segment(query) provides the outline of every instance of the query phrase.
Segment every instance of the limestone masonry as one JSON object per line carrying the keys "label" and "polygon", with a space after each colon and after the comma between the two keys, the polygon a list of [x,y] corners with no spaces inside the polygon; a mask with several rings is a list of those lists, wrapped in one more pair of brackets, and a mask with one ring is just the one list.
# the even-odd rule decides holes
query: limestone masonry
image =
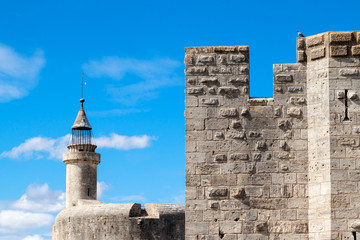
{"label": "limestone masonry", "polygon": [[185,235],[187,240],[233,240],[292,239],[296,240],[315,239],[360,239],[360,235],[356,236],[356,230],[360,231],[359,215],[360,211],[360,36],[360,32],[329,32],[296,39],[297,64],[274,64],[274,98],[249,98],[249,46],[185,48],[186,81],[186,184]]}

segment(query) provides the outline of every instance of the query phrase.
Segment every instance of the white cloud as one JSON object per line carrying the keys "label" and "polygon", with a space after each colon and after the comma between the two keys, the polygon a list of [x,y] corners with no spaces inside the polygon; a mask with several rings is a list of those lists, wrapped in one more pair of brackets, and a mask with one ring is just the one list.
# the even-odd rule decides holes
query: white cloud
{"label": "white cloud", "polygon": [[113,133],[108,137],[100,137],[95,139],[96,143],[99,148],[112,148],[120,150],[122,150],[139,149],[148,147],[150,145],[150,141],[155,138],[153,138],[146,135],[138,136],[124,136]]}
{"label": "white cloud", "polygon": [[[70,138],[70,134],[54,139],[55,138],[39,137],[35,137],[28,139],[23,143],[18,146],[14,147],[9,151],[2,152],[0,155],[0,158],[20,159],[39,159],[47,157],[49,159],[62,159],[62,154],[67,151],[66,145],[68,144]],[[140,149],[148,147],[150,145],[150,141],[155,139],[154,138],[146,135],[138,136],[124,136],[113,133],[108,137],[104,136],[104,137],[95,138],[95,144],[100,148],[111,148],[121,150]]]}
{"label": "white cloud", "polygon": [[5,158],[5,157],[13,159],[17,159],[21,158],[26,159],[34,158],[37,159],[44,158],[44,153],[47,153],[49,159],[55,159],[53,158],[61,159],[63,154],[66,150],[66,146],[70,138],[70,134],[61,137],[56,139],[43,137],[35,137],[25,140],[25,142],[16,147],[14,147],[9,151],[1,153],[0,156],[1,158]]}
{"label": "white cloud", "polygon": [[110,186],[104,182],[102,180],[101,182],[97,182],[97,199],[99,200],[102,196],[104,192],[110,189]]}
{"label": "white cloud", "polygon": [[142,99],[152,99],[157,97],[158,93],[158,89],[173,86],[177,86],[182,84],[182,77],[175,73],[183,65],[179,62],[168,58],[159,58],[151,60],[140,60],[127,58],[111,57],[105,57],[100,60],[92,60],[85,64],[83,64],[83,69],[89,77],[98,78],[109,78],[115,80],[120,80],[124,78],[128,75],[132,75],[140,79],[140,82],[128,84],[114,82],[107,86],[107,91],[117,100],[126,104],[133,104]]}
{"label": "white cloud", "polygon": [[0,44],[0,102],[6,102],[15,99],[20,98],[27,95],[29,91],[37,84],[37,79],[41,69],[45,66],[45,60],[43,52],[40,50],[36,51],[32,57],[27,57],[20,54],[15,51],[11,48],[7,46]]}
{"label": "white cloud", "polygon": [[46,183],[42,185],[32,184],[27,187],[25,194],[22,195],[20,199],[14,202],[10,207],[17,209],[39,212],[57,212],[65,208],[65,193],[61,191],[51,191]]}
{"label": "white cloud", "polygon": [[23,229],[31,229],[36,228],[47,227],[52,225],[54,221],[54,216],[50,214],[42,213],[37,213],[15,210],[2,210],[0,213],[0,233],[5,233],[12,232]]}
{"label": "white cloud", "polygon": [[45,239],[41,236],[36,234],[37,235],[31,235],[27,236],[24,238],[22,239],[25,240],[43,240]]}

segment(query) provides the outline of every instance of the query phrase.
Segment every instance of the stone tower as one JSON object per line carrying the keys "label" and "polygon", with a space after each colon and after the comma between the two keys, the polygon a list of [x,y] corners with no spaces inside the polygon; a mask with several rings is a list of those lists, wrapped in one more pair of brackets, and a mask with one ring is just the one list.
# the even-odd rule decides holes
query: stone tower
{"label": "stone tower", "polygon": [[272,98],[249,98],[249,46],[213,47],[203,47],[185,48],[186,95],[185,103],[186,131],[186,239],[279,240],[277,239],[346,240],[356,239],[356,231],[360,231],[360,154],[360,32],[329,32],[297,39],[297,64],[276,64],[273,68],[274,94]]}
{"label": "stone tower", "polygon": [[67,147],[70,151],[63,154],[63,160],[66,165],[66,207],[77,206],[78,200],[82,199],[87,200],[97,200],[97,166],[100,162],[100,154],[95,152],[97,146],[93,144],[92,133],[92,128],[85,113],[83,106],[85,100],[80,98],[81,107],[72,128],[72,134],[70,143]]}
{"label": "stone tower", "polygon": [[66,185],[66,208],[61,211],[57,216],[52,231],[52,240],[87,240],[91,239],[104,240],[139,240],[150,239],[173,240],[185,240],[185,217],[183,205],[150,203],[146,204],[141,209],[141,204],[135,203],[104,203],[97,200],[97,166],[100,162],[100,154],[95,153],[96,146],[93,142],[91,132],[92,128],[87,118],[83,107],[84,99],[80,99],[81,107],[76,119],[72,127],[72,134],[70,143],[68,146],[69,152],[63,154],[63,160],[67,166]]}

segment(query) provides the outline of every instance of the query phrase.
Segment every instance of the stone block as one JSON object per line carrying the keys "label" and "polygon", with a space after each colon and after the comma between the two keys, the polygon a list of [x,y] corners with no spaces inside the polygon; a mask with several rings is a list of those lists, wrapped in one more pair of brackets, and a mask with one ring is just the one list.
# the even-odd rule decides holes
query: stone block
{"label": "stone block", "polygon": [[217,77],[203,77],[200,79],[200,83],[204,84],[205,85],[211,86],[212,85],[219,85],[220,83]]}
{"label": "stone block", "polygon": [[204,130],[205,127],[204,120],[194,119],[188,119],[190,118],[186,119],[185,127],[186,131],[203,130]]}
{"label": "stone block", "polygon": [[238,112],[236,108],[223,108],[219,110],[219,115],[223,117],[229,118],[233,118],[238,116]]}
{"label": "stone block", "polygon": [[246,135],[244,131],[240,131],[232,129],[232,130],[227,131],[226,136],[226,138],[241,140],[245,140],[246,139]]}
{"label": "stone block", "polygon": [[348,52],[348,46],[330,46],[330,56],[334,57],[339,56],[347,56]]}
{"label": "stone block", "polygon": [[240,187],[234,187],[236,188],[231,188],[230,191],[230,196],[231,198],[240,199],[245,199],[247,196],[244,188]]}
{"label": "stone block", "polygon": [[291,93],[302,93],[303,91],[303,87],[301,86],[291,86],[293,87],[288,87],[288,92]]}
{"label": "stone block", "polygon": [[297,49],[299,50],[303,50],[305,47],[305,39],[303,38],[297,38]]}
{"label": "stone block", "polygon": [[302,112],[300,107],[291,107],[287,109],[287,113],[289,116],[298,118],[302,116]]}
{"label": "stone block", "polygon": [[351,49],[352,55],[357,56],[359,56],[360,54],[360,45],[355,45],[354,47],[353,45]]}
{"label": "stone block", "polygon": [[323,34],[319,34],[311,37],[306,38],[306,45],[307,47],[311,47],[323,44],[324,42],[324,38]]}
{"label": "stone block", "polygon": [[330,33],[330,43],[347,42],[351,41],[352,37],[352,33],[350,32],[334,32]]}
{"label": "stone block", "polygon": [[193,222],[190,224],[186,224],[185,230],[188,235],[195,235],[204,234],[208,234],[209,228],[209,223],[205,222]]}
{"label": "stone block", "polygon": [[359,69],[355,68],[343,68],[339,70],[339,75],[342,76],[358,76],[359,74]]}
{"label": "stone block", "polygon": [[248,84],[249,82],[249,77],[246,75],[238,75],[240,76],[232,77],[229,79],[229,83],[236,86]]}
{"label": "stone block", "polygon": [[204,55],[200,54],[202,55],[198,55],[198,65],[199,63],[202,64],[211,64],[215,62],[215,55]]}
{"label": "stone block", "polygon": [[[220,232],[222,232],[224,234],[231,234],[231,233],[235,234],[237,233],[241,233],[242,226],[241,222],[235,221],[227,222],[220,222]],[[234,240],[238,238],[234,238],[233,238]],[[236,235],[234,236],[236,237]],[[231,240],[230,238],[229,240]]]}
{"label": "stone block", "polygon": [[205,67],[189,67],[186,69],[186,73],[190,75],[202,75],[207,73],[207,68]]}
{"label": "stone block", "polygon": [[321,59],[319,58],[324,58],[325,56],[325,47],[321,47],[316,49],[311,50],[310,55],[310,59],[312,60]]}
{"label": "stone block", "polygon": [[192,95],[203,95],[204,93],[204,89],[201,87],[195,87],[191,88],[187,88],[187,94]]}
{"label": "stone block", "polygon": [[201,105],[211,106],[215,106],[219,104],[219,102],[217,98],[202,98],[200,101]]}
{"label": "stone block", "polygon": [[205,165],[197,166],[195,171],[197,175],[205,175],[218,174],[220,171],[220,166],[216,164],[208,165],[209,164]]}
{"label": "stone block", "polygon": [[297,61],[300,62],[305,62],[306,60],[306,54],[304,50],[301,50],[297,51]]}
{"label": "stone block", "polygon": [[246,55],[245,55],[241,53],[237,54],[230,54],[229,59],[229,63],[233,63],[237,64],[240,63],[247,62],[247,58]]}
{"label": "stone block", "polygon": [[235,98],[239,96],[241,92],[240,91],[238,88],[232,87],[219,87],[218,92],[220,93],[218,94],[225,95],[227,97],[231,98]]}
{"label": "stone block", "polygon": [[248,161],[249,159],[249,155],[245,153],[233,153],[235,154],[231,154],[229,160],[234,162],[235,161]]}
{"label": "stone block", "polygon": [[219,162],[224,163],[222,162],[227,162],[227,155],[223,154],[219,154],[215,156],[214,159],[215,162]]}
{"label": "stone block", "polygon": [[210,187],[207,189],[207,193],[208,199],[225,199],[229,197],[229,190],[226,188],[216,188]]}
{"label": "stone block", "polygon": [[275,76],[275,82],[278,83],[288,83],[293,82],[293,76],[289,74],[279,74]]}

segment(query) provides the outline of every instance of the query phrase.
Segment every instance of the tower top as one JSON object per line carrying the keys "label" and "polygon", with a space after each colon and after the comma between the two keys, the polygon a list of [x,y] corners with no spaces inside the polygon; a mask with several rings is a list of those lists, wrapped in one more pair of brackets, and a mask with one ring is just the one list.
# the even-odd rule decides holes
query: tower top
{"label": "tower top", "polygon": [[81,107],[79,111],[75,121],[72,127],[72,129],[81,130],[91,130],[92,128],[89,122],[83,107],[83,103],[85,102],[85,99],[82,98],[80,99]]}

